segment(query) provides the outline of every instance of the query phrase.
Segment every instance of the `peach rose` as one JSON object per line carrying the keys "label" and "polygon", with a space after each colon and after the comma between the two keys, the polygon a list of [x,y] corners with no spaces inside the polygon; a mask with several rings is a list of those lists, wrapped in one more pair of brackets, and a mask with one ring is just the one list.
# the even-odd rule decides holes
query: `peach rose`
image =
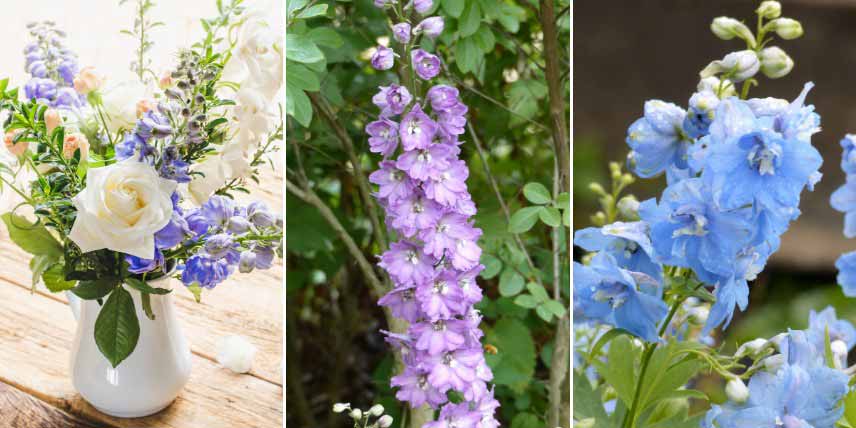
{"label": "peach rose", "polygon": [[75,151],[80,150],[80,158],[82,162],[88,159],[90,145],[87,138],[84,134],[78,132],[78,133],[65,134],[63,145],[63,157],[70,160],[74,155]]}
{"label": "peach rose", "polygon": [[137,118],[143,117],[143,114],[153,109],[154,107],[153,103],[149,99],[144,99],[137,102],[136,107],[136,114]]}
{"label": "peach rose", "polygon": [[94,67],[84,67],[73,80],[74,87],[76,91],[82,94],[87,94],[100,88],[103,84],[103,78],[96,74]]}
{"label": "peach rose", "polygon": [[62,124],[62,118],[57,110],[50,107],[44,114],[44,119],[48,134],[52,133],[58,126]]}
{"label": "peach rose", "polygon": [[9,152],[16,156],[21,156],[25,153],[29,146],[29,142],[24,141],[14,142],[14,138],[21,132],[17,130],[5,132],[4,142],[6,147]]}

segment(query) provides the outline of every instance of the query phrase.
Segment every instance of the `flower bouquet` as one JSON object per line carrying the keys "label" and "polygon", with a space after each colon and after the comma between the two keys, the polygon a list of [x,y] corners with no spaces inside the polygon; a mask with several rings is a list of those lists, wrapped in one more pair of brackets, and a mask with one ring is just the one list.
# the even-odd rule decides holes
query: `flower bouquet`
{"label": "flower bouquet", "polygon": [[[150,0],[137,1],[134,29],[123,31],[140,42],[131,67],[138,79],[114,84],[90,67],[80,68],[76,55],[64,45],[64,34],[52,21],[27,25],[33,41],[25,47],[26,71],[32,76],[21,91],[9,87],[8,79],[0,81],[0,100],[7,152],[0,160],[0,190],[19,198],[2,217],[12,241],[31,255],[33,288],[41,281],[53,293],[67,292],[79,322],[72,358],[74,385],[94,406],[116,416],[141,416],[168,406],[186,380],[189,372],[189,348],[172,320],[169,279],[176,278],[199,300],[204,289],[212,289],[234,273],[270,268],[282,249],[282,217],[259,201],[241,205],[231,197],[236,193],[249,193],[245,183],[258,180],[259,172],[283,134],[276,101],[282,78],[282,53],[279,36],[266,21],[264,12],[246,9],[240,0],[217,4],[219,16],[201,21],[206,34],[201,41],[177,53],[177,64],[158,78],[146,56],[153,45],[148,35],[159,25],[146,15],[153,6]],[[173,376],[178,380],[167,390],[139,392],[140,406],[115,407],[110,400],[122,381],[139,391],[163,381],[144,379]],[[97,382],[105,369],[117,379]],[[171,362],[142,348],[152,348],[155,354],[174,354]]]}

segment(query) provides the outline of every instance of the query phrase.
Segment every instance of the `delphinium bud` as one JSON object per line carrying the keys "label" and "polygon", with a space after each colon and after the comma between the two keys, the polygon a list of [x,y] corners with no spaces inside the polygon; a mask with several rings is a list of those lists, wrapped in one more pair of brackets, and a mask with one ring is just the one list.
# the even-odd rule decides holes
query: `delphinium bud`
{"label": "delphinium bud", "polygon": [[774,46],[763,49],[760,54],[761,66],[761,70],[764,75],[770,78],[774,79],[783,77],[789,73],[793,68],[794,64],[793,60],[781,49],[778,47]]}
{"label": "delphinium bud", "polygon": [[746,25],[736,19],[728,17],[719,17],[714,19],[711,25],[712,32],[718,37],[723,40],[730,40],[736,37],[738,37],[746,41],[752,47],[756,45],[755,37]]}
{"label": "delphinium bud", "polygon": [[346,410],[350,409],[350,403],[335,403],[333,406],[333,412],[338,413],[340,413]]}
{"label": "delphinium bud", "polygon": [[786,40],[790,40],[798,38],[803,35],[803,29],[800,22],[790,18],[778,18],[767,24],[780,37]]}
{"label": "delphinium bud", "polygon": [[744,51],[732,52],[727,55],[721,60],[713,61],[700,72],[700,76],[704,78],[716,75],[716,74],[723,73],[735,82],[740,82],[754,76],[760,70],[760,62],[756,53],[751,50],[742,50]]}
{"label": "delphinium bud", "polygon": [[383,415],[378,419],[377,424],[379,428],[387,428],[391,427],[393,422],[393,418],[391,416],[387,415]]}
{"label": "delphinium bud", "polygon": [[728,381],[725,388],[727,397],[732,401],[736,403],[743,403],[747,401],[749,397],[749,391],[745,384],[740,378],[735,377]]}
{"label": "delphinium bud", "polygon": [[363,415],[362,411],[359,409],[353,409],[349,414],[350,417],[355,420],[358,421],[362,419]]}
{"label": "delphinium bud", "polygon": [[383,405],[378,404],[374,404],[368,411],[369,414],[376,417],[383,415],[384,409]]}
{"label": "delphinium bud", "polygon": [[758,15],[766,19],[773,19],[778,18],[781,14],[781,5],[778,1],[766,0],[768,1],[763,1],[756,11]]}

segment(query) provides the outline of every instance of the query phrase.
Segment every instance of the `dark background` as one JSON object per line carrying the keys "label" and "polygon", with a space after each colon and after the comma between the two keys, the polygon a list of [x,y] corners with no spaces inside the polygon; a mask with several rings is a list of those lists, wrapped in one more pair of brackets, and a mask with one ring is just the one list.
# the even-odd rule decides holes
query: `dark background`
{"label": "dark background", "polygon": [[[685,107],[699,80],[698,73],[704,66],[732,51],[745,49],[745,42],[737,40],[724,41],[714,37],[709,28],[713,17],[725,15],[745,22],[754,31],[758,1],[647,0],[643,1],[584,1],[574,2],[574,75],[573,79],[575,230],[590,225],[588,218],[595,210],[596,202],[586,187],[594,179],[606,184],[608,160],[623,161],[628,149],[624,142],[627,127],[642,115],[644,102],[649,99],[661,99]],[[760,86],[752,89],[751,97],[775,97],[791,100],[799,94],[805,81],[816,83],[807,100],[821,116],[822,131],[814,136],[813,143],[823,155],[823,179],[813,192],[804,192],[800,208],[803,214],[783,237],[782,248],[773,257],[764,273],[752,286],[749,315],[753,322],[738,322],[728,333],[736,339],[782,331],[785,327],[800,328],[805,327],[809,307],[818,310],[831,303],[854,320],[847,309],[852,301],[844,298],[835,284],[835,259],[843,252],[856,249],[856,242],[842,237],[843,215],[829,207],[829,195],[846,180],[840,168],[841,150],[838,142],[848,132],[856,131],[856,1],[782,1],[783,16],[800,20],[806,34],[799,39],[787,41],[777,38],[773,44],[785,50],[795,61],[794,70],[785,78],[770,80],[759,73]],[[657,195],[664,187],[665,179],[638,180],[630,189],[641,200]]]}

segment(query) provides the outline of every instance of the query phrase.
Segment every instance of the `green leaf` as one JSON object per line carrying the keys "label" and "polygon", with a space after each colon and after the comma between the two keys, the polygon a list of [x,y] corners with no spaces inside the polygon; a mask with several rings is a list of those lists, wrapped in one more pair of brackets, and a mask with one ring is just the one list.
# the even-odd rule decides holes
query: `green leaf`
{"label": "green leaf", "polygon": [[525,198],[532,203],[541,205],[549,203],[553,200],[548,189],[543,184],[536,182],[529,182],[523,188],[523,193]]}
{"label": "green leaf", "polygon": [[543,223],[551,227],[560,227],[562,224],[562,220],[560,211],[554,207],[544,207],[544,209],[539,212],[539,217]]}
{"label": "green leaf", "polygon": [[513,296],[518,294],[523,290],[525,282],[523,277],[518,272],[509,266],[501,273],[499,281],[499,291],[502,296]]}
{"label": "green leaf", "polygon": [[325,15],[327,11],[328,5],[326,4],[316,4],[300,12],[297,16],[297,18],[302,19],[306,19],[319,16]]}
{"label": "green leaf", "polygon": [[843,417],[851,426],[856,427],[856,390],[851,390],[845,397],[843,401],[844,405],[844,413]]}
{"label": "green leaf", "polygon": [[135,278],[126,278],[124,282],[131,287],[143,293],[162,295],[168,294],[172,291],[167,289],[162,288],[158,288],[152,287],[147,283]]}
{"label": "green leaf", "polygon": [[66,281],[65,277],[64,266],[60,263],[55,263],[46,270],[42,275],[42,280],[49,291],[56,293],[72,289],[75,285],[77,281]]}
{"label": "green leaf", "polygon": [[185,288],[187,288],[192,294],[196,302],[199,303],[201,302],[201,298],[202,290],[200,286],[195,283]]}
{"label": "green leaf", "polygon": [[525,207],[517,211],[512,215],[508,229],[511,233],[523,233],[529,231],[534,225],[538,219],[540,211],[542,211],[544,207],[540,206],[536,206],[532,207]]}
{"label": "green leaf", "polygon": [[524,412],[516,414],[512,420],[511,424],[511,428],[542,428],[544,424],[537,416],[531,413]]}
{"label": "green leaf", "polygon": [[530,294],[520,294],[514,299],[514,303],[519,306],[529,309],[537,308],[539,301]]}
{"label": "green leaf", "polygon": [[287,16],[290,16],[293,12],[302,8],[307,4],[309,0],[287,0]]}
{"label": "green leaf", "polygon": [[455,18],[460,17],[464,9],[465,4],[465,0],[442,0],[441,6],[445,10],[447,14]]}
{"label": "green leaf", "polygon": [[485,25],[481,25],[476,33],[472,35],[473,40],[475,41],[477,46],[481,49],[483,53],[487,54],[493,52],[496,41],[495,37],[492,31],[489,27]]}
{"label": "green leaf", "polygon": [[[318,45],[336,49],[342,46],[344,42],[341,36],[334,30],[328,27],[318,27],[309,31],[308,35],[311,40]],[[289,73],[292,71],[289,68]]]}
{"label": "green leaf", "polygon": [[468,73],[475,73],[478,71],[479,65],[484,59],[484,54],[473,37],[459,39],[455,46],[454,45],[455,62],[460,71],[465,74]]}
{"label": "green leaf", "polygon": [[100,311],[95,323],[95,340],[99,349],[111,364],[115,368],[132,353],[138,341],[140,332],[139,325],[133,300],[129,292],[122,287],[117,287],[110,295]]}
{"label": "green leaf", "polygon": [[510,124],[513,125],[525,122],[523,118],[532,119],[539,110],[540,102],[547,94],[547,88],[545,84],[537,80],[527,79],[529,80],[519,80],[513,83],[509,86],[506,94],[509,101],[508,108],[516,114],[510,117]]}
{"label": "green leaf", "polygon": [[87,300],[93,300],[100,299],[108,295],[118,285],[120,281],[118,278],[110,277],[103,277],[98,279],[81,281],[70,291],[82,299]]}
{"label": "green leaf", "polygon": [[494,374],[494,383],[509,386],[514,392],[521,393],[529,387],[535,370],[537,356],[534,342],[527,326],[517,319],[505,317],[500,319],[493,328],[488,330],[486,342],[497,348],[497,355],[487,354],[486,359]]}
{"label": "green leaf", "polygon": [[35,255],[30,261],[29,266],[32,273],[32,284],[34,288],[42,277],[42,275],[60,259],[55,255],[51,254],[49,255],[41,254],[39,255]]}
{"label": "green leaf", "polygon": [[286,81],[294,88],[301,90],[310,91],[320,91],[320,81],[315,73],[305,66],[301,64],[287,61],[286,66],[288,70],[286,77]]}
{"label": "green leaf", "polygon": [[563,225],[567,227],[571,227],[570,209],[567,209],[563,211],[562,218]]}
{"label": "green leaf", "polygon": [[630,337],[625,336],[619,336],[610,342],[610,348],[607,355],[608,365],[596,360],[595,364],[598,368],[598,373],[602,375],[608,384],[614,388],[619,397],[626,406],[630,407],[632,403],[635,385],[637,380],[635,367],[635,363],[640,355],[640,350],[632,345]]}
{"label": "green leaf", "polygon": [[155,320],[155,316],[152,309],[151,304],[151,293],[141,293],[141,298],[142,308],[144,312],[149,320]]}
{"label": "green leaf", "polygon": [[[606,413],[600,398],[598,391],[594,390],[588,378],[585,374],[574,371],[573,376],[573,400],[574,418],[579,420],[592,418],[603,424],[607,419]],[[596,423],[595,426],[600,426]]]}
{"label": "green leaf", "polygon": [[530,282],[526,284],[527,290],[531,293],[538,303],[544,302],[550,298],[546,290],[542,285],[535,282]]}
{"label": "green leaf", "polygon": [[560,209],[565,210],[570,209],[570,196],[568,192],[561,192],[557,197],[556,202],[556,206]]}
{"label": "green leaf", "polygon": [[552,312],[543,305],[538,305],[535,309],[536,314],[543,320],[546,322],[550,322],[552,320],[553,314]]}
{"label": "green leaf", "polygon": [[308,127],[312,120],[312,106],[309,97],[301,90],[286,80],[286,113],[294,118],[304,127]]}
{"label": "green leaf", "polygon": [[481,10],[477,1],[468,1],[459,19],[458,31],[461,37],[467,37],[474,34],[479,28],[481,21]]}
{"label": "green leaf", "polygon": [[520,22],[526,18],[526,11],[522,8],[514,4],[510,4],[505,2],[500,2],[499,6],[496,10],[497,14],[497,21],[511,33],[515,33],[519,30]]}
{"label": "green leaf", "polygon": [[301,63],[313,63],[324,59],[324,55],[314,42],[306,35],[292,34],[286,34],[286,58]]}
{"label": "green leaf", "polygon": [[481,263],[486,267],[480,274],[481,277],[485,279],[490,279],[496,276],[501,270],[503,265],[501,261],[496,257],[490,254],[483,254],[481,258]]}
{"label": "green leaf", "polygon": [[567,311],[564,305],[560,302],[556,300],[549,300],[543,304],[544,307],[558,318],[564,316]]}
{"label": "green leaf", "polygon": [[24,217],[11,213],[6,213],[1,216],[3,221],[6,225],[11,240],[22,249],[27,252],[34,255],[55,255],[60,256],[64,253],[62,246],[44,226],[38,223],[31,223]]}

